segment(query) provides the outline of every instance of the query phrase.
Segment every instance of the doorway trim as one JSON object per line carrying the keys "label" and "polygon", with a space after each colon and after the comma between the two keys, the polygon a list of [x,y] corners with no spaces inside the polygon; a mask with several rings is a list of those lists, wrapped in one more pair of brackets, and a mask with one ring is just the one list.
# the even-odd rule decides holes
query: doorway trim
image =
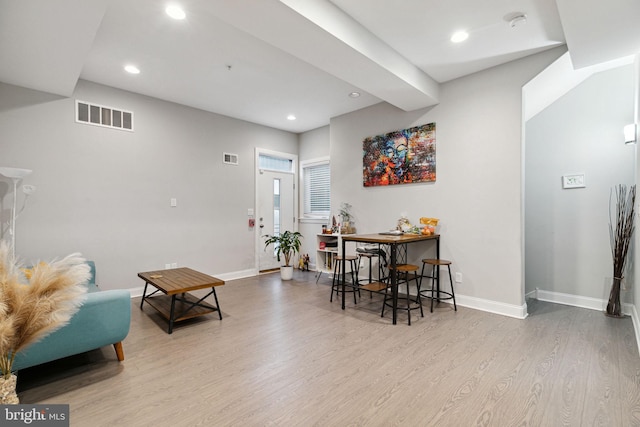
{"label": "doorway trim", "polygon": [[299,208],[298,201],[298,192],[299,194],[298,183],[299,176],[298,167],[298,155],[294,154],[256,147],[254,161],[254,209],[256,221],[256,225],[254,228],[254,240],[255,244],[254,261],[255,270],[259,275],[260,267],[260,251],[264,249],[264,246],[260,239],[260,234],[257,220],[260,214],[258,210],[259,203],[258,196],[259,198],[258,190],[259,186],[258,181],[260,173],[259,160],[260,155],[266,155],[292,160],[292,171],[294,187],[293,202],[294,206],[293,231],[298,231]]}

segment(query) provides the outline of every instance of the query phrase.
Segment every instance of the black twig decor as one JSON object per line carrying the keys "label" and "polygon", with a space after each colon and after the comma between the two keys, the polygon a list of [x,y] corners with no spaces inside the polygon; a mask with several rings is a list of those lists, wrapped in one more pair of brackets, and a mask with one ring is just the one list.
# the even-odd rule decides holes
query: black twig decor
{"label": "black twig decor", "polygon": [[610,218],[609,229],[613,263],[613,281],[606,310],[606,314],[613,317],[622,317],[620,294],[621,283],[624,276],[625,265],[634,230],[636,186],[632,185],[628,192],[626,185],[619,184],[612,192],[609,203],[610,209],[614,190],[616,197],[616,205],[615,229],[611,216],[611,208],[610,211]]}

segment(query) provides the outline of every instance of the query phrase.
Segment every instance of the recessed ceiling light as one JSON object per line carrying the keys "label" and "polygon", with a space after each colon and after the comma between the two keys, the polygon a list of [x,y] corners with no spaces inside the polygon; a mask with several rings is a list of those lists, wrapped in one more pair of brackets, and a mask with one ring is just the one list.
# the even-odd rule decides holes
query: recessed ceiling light
{"label": "recessed ceiling light", "polygon": [[184,11],[180,6],[174,5],[169,5],[165,10],[165,11],[170,17],[174,19],[179,20],[185,19],[186,15]]}
{"label": "recessed ceiling light", "polygon": [[463,31],[458,31],[454,33],[451,37],[451,42],[455,43],[459,43],[466,40],[469,36],[468,32],[461,30]]}
{"label": "recessed ceiling light", "polygon": [[136,66],[132,65],[127,65],[123,68],[129,73],[134,74],[139,74],[140,72],[140,71]]}
{"label": "recessed ceiling light", "polygon": [[354,98],[356,98],[360,96],[361,94],[359,92],[355,91],[350,93],[349,92],[349,97]]}
{"label": "recessed ceiling light", "polygon": [[287,116],[287,120],[293,121],[296,120],[296,116],[292,114],[291,114]]}

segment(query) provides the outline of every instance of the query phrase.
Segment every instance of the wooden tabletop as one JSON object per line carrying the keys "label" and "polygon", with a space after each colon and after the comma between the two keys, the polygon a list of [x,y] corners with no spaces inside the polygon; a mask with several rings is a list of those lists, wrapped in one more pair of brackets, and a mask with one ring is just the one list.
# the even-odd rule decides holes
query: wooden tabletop
{"label": "wooden tabletop", "polygon": [[139,277],[160,290],[167,295],[171,295],[200,289],[209,288],[216,286],[225,285],[224,281],[189,268],[177,268],[175,269],[161,270],[138,273]]}
{"label": "wooden tabletop", "polygon": [[371,243],[390,244],[399,244],[425,240],[439,239],[440,235],[438,234],[431,235],[413,234],[392,235],[380,234],[365,234],[343,235],[341,236],[343,241],[350,241]]}

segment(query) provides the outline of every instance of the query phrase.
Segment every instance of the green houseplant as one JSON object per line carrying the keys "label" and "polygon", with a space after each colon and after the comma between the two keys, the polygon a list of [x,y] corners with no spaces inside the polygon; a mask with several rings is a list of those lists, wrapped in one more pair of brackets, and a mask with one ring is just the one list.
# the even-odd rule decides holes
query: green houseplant
{"label": "green houseplant", "polygon": [[291,280],[293,273],[293,267],[291,263],[292,256],[299,252],[302,244],[301,239],[304,237],[298,232],[292,232],[287,230],[280,234],[268,235],[265,236],[265,251],[269,246],[273,244],[276,252],[277,261],[281,261],[281,254],[284,258],[285,265],[281,267],[281,276],[283,280]]}

